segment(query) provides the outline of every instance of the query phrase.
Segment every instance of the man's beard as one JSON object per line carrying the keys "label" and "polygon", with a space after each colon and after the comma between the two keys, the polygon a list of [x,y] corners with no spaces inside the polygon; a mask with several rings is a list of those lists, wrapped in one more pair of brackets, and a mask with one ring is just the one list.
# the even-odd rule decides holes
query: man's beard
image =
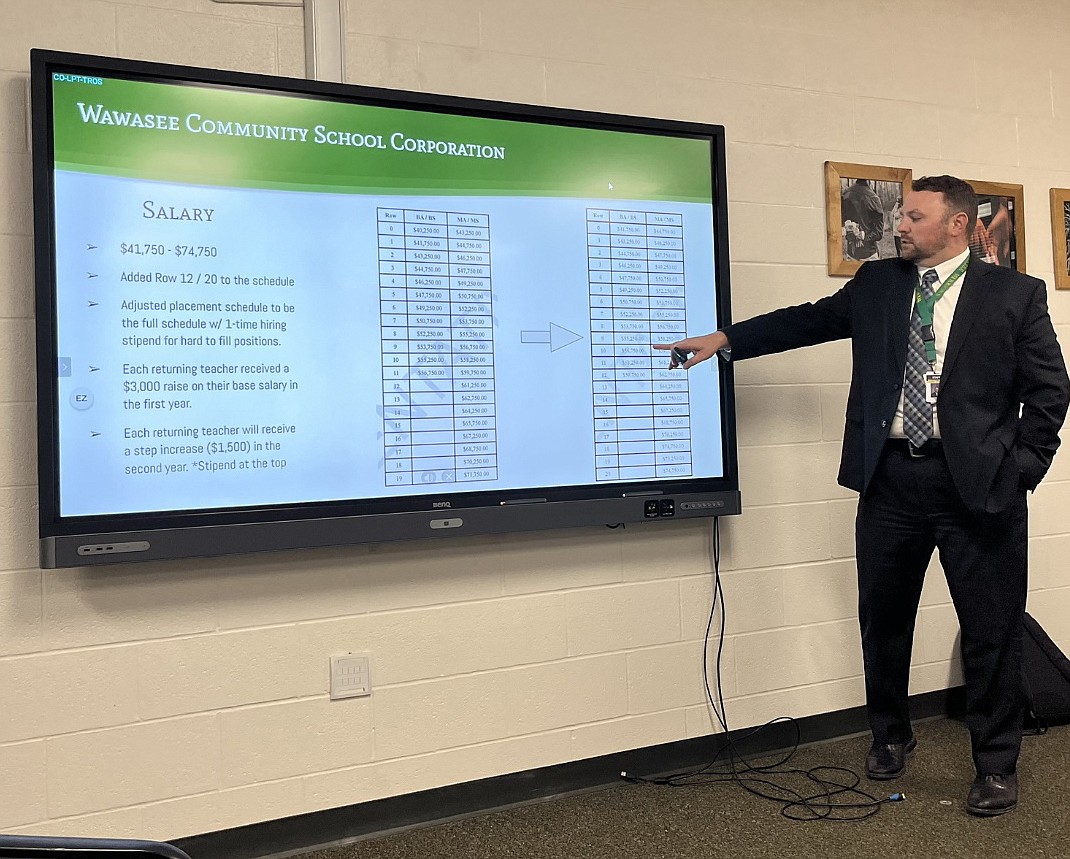
{"label": "man's beard", "polygon": [[905,240],[901,240],[901,258],[910,261],[916,261],[931,258],[941,253],[947,246],[947,242],[925,246],[919,245]]}

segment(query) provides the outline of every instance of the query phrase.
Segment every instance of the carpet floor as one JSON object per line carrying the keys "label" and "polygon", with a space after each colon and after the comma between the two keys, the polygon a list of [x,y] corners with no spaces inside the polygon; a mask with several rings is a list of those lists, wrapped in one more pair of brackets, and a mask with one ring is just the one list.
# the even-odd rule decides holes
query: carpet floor
{"label": "carpet floor", "polygon": [[[628,784],[572,794],[423,827],[381,835],[301,854],[301,859],[558,859],[569,857],[628,859],[677,859],[731,857],[759,859],[894,857],[898,859],[967,859],[994,856],[1064,859],[1070,855],[1070,816],[1065,802],[1070,793],[1070,726],[1054,728],[1042,736],[1026,736],[1019,766],[1020,804],[1014,812],[986,820],[969,815],[963,806],[973,775],[967,730],[959,721],[938,718],[915,725],[919,746],[903,777],[886,783],[860,779],[859,788],[881,798],[902,790],[905,801],[881,804],[879,813],[862,820],[791,820],[781,814],[782,805],[754,796],[730,781],[680,787]],[[860,773],[870,737],[857,736],[800,749],[786,767],[846,767]],[[815,786],[800,779],[792,783],[799,792],[815,793]]]}

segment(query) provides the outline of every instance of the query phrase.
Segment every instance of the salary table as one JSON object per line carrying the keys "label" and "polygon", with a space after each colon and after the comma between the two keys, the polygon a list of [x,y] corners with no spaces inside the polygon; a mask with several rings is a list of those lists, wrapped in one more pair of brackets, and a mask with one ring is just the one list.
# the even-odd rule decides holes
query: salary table
{"label": "salary table", "polygon": [[493,345],[490,228],[489,214],[382,208],[378,210],[379,273],[383,374],[383,413],[386,486],[486,481],[497,479],[497,457]]}
{"label": "salary table", "polygon": [[679,213],[593,208],[587,209],[587,232],[593,380],[596,481],[691,476],[692,468],[688,380],[685,372],[669,370],[667,354],[651,350],[651,343],[667,343],[686,337],[683,219]]}

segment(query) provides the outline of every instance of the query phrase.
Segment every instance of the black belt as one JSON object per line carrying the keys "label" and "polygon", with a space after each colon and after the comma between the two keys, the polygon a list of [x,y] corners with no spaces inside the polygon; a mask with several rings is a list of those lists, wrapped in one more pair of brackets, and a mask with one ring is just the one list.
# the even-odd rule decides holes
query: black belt
{"label": "black belt", "polygon": [[888,438],[885,443],[885,448],[909,455],[911,458],[920,459],[942,454],[942,443],[940,439],[930,438],[920,446],[916,446],[909,440],[905,438]]}

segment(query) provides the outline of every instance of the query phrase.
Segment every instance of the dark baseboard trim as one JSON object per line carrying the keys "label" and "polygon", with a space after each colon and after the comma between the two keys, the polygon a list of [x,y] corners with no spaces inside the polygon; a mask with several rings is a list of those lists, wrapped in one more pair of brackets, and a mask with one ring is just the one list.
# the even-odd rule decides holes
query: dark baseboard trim
{"label": "dark baseboard trim", "polygon": [[[644,776],[689,769],[707,764],[731,739],[745,756],[763,755],[792,747],[798,730],[800,744],[823,742],[869,730],[863,706],[774,724],[745,740],[751,729],[678,741],[362,803],[178,839],[171,842],[195,859],[261,859],[287,853],[310,852],[328,845],[415,826],[426,825],[583,790],[620,784],[620,772]],[[961,715],[965,706],[962,686],[911,697],[911,716],[917,719]]]}

